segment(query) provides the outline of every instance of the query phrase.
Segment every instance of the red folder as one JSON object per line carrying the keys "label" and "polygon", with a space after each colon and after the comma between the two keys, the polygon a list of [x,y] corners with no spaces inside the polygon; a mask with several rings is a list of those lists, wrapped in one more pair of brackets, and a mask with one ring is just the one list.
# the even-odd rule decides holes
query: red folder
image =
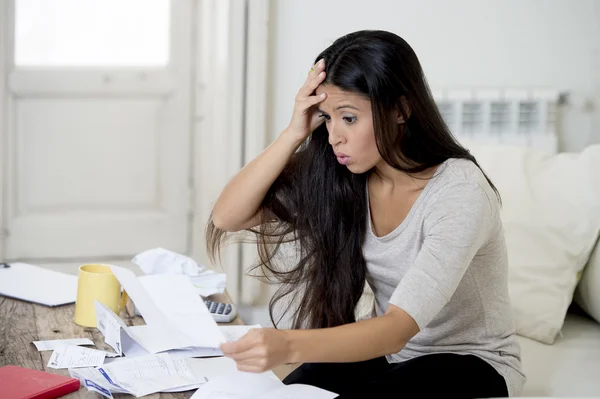
{"label": "red folder", "polygon": [[80,381],[72,378],[46,372],[14,366],[5,366],[0,368],[0,398],[5,399],[55,399],[76,391],[80,388]]}

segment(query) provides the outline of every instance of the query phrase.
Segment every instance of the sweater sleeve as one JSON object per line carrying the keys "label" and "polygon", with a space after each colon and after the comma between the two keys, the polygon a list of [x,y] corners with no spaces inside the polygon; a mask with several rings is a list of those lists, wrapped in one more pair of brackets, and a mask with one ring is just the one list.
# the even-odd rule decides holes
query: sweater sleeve
{"label": "sweater sleeve", "polygon": [[424,221],[424,235],[421,247],[413,264],[401,280],[388,302],[406,311],[416,322],[421,331],[427,326],[449,301],[478,251],[488,239],[493,223],[494,212],[488,195],[478,183],[463,181],[449,184],[440,191]]}

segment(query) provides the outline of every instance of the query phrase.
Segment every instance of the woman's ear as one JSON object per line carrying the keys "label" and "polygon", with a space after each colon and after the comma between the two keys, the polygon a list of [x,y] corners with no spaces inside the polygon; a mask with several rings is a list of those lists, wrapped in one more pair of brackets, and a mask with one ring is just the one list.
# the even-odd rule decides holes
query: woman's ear
{"label": "woman's ear", "polygon": [[403,95],[400,99],[400,105],[402,109],[401,111],[398,106],[397,110],[397,114],[396,118],[398,124],[405,124],[409,117],[410,119],[411,110],[410,106],[407,100]]}

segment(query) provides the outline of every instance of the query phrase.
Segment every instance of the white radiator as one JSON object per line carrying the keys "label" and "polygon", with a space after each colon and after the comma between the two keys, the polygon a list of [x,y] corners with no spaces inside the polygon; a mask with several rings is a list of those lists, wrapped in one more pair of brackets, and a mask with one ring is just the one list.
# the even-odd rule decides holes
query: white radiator
{"label": "white radiator", "polygon": [[442,89],[433,91],[433,95],[442,115],[452,132],[459,141],[463,139],[480,142],[522,146],[537,148],[552,152],[558,152],[557,117],[557,106],[559,98],[559,92],[555,90],[536,89]]}

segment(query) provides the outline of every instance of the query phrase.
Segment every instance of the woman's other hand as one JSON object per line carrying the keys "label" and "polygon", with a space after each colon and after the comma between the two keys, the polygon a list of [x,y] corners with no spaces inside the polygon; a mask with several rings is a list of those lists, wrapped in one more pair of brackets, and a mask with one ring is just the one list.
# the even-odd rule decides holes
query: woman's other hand
{"label": "woman's other hand", "polygon": [[236,341],[224,343],[220,347],[226,357],[233,359],[236,362],[238,370],[249,372],[264,372],[289,361],[291,351],[288,337],[285,330],[280,330],[272,328],[260,328],[256,329],[252,329],[240,339]]}
{"label": "woman's other hand", "polygon": [[316,106],[327,98],[326,92],[319,95],[315,95],[315,90],[324,80],[326,75],[325,68],[325,61],[321,58],[311,69],[305,82],[298,92],[295,98],[295,103],[292,117],[289,126],[284,130],[293,136],[299,141],[303,141],[325,120],[319,114]]}

